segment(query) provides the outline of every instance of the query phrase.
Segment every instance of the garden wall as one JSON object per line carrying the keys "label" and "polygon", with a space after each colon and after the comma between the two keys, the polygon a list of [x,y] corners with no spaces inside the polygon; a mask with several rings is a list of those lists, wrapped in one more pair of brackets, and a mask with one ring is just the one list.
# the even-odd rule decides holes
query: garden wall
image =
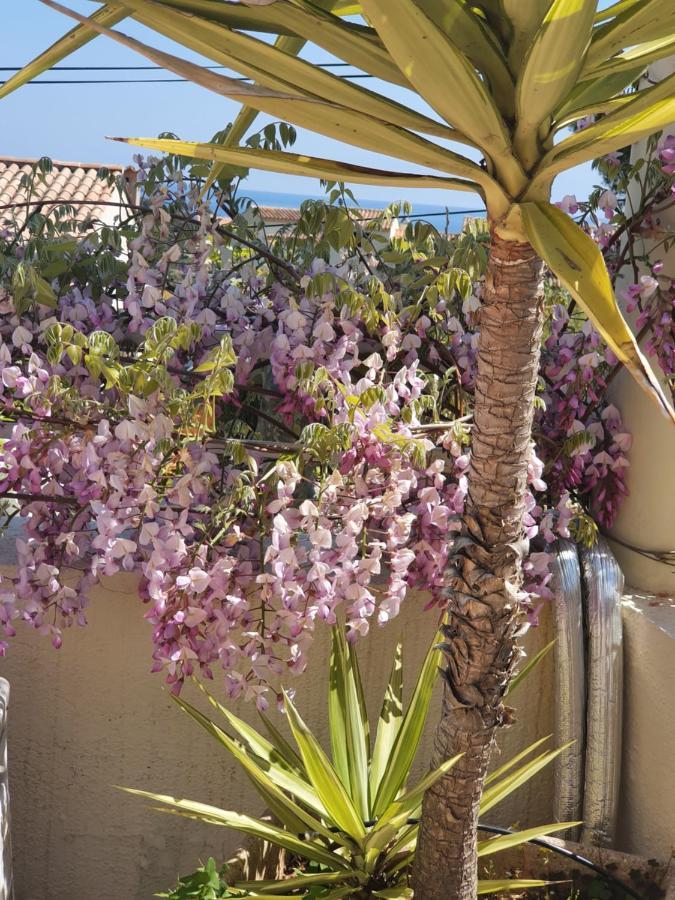
{"label": "garden wall", "polygon": [[[9,752],[16,900],[148,900],[154,892],[170,885],[178,873],[192,870],[200,855],[226,859],[239,842],[236,834],[152,811],[143,802],[113,789],[116,784],[175,794],[242,811],[258,812],[261,804],[247,782],[206,735],[174,706],[163,689],[162,676],[150,674],[150,627],[143,619],[132,576],[111,578],[94,593],[88,628],[69,632],[60,651],[53,650],[49,641],[24,628],[12,642],[8,657],[0,662],[0,674],[10,680]],[[626,664],[623,778],[619,841],[621,849],[667,859],[675,832],[675,801],[671,765],[675,733],[672,687],[675,680],[671,605],[653,597],[635,594],[628,598],[624,611]],[[422,611],[424,597],[417,595],[405,602],[401,616],[385,629],[377,628],[361,647],[361,660],[371,717],[377,715],[395,642],[404,636],[408,688],[422,660],[433,631],[433,614]],[[520,721],[502,735],[503,758],[553,730],[552,659],[547,660],[512,696]],[[552,771],[541,773],[503,808],[491,812],[489,820],[503,824],[534,824],[552,819]],[[321,629],[312,653],[312,667],[297,683],[299,708],[321,735],[326,736],[324,665],[328,654],[327,629]],[[531,651],[551,638],[547,614],[540,628],[531,630],[526,639]],[[430,752],[436,702],[417,769],[422,772]],[[238,711],[254,721],[256,713],[240,706]]]}
{"label": "garden wall", "polygon": [[[237,834],[152,811],[144,802],[113,789],[116,784],[176,794],[233,809],[257,813],[261,804],[246,780],[205,733],[175,707],[163,689],[163,676],[150,674],[150,633],[131,575],[112,578],[94,593],[88,628],[67,632],[61,651],[53,650],[48,640],[24,628],[12,642],[8,657],[0,661],[0,674],[10,680],[9,755],[16,900],[143,900],[174,882],[176,874],[191,871],[201,855],[225,859],[238,844]],[[424,613],[422,596],[407,599],[400,617],[385,629],[376,628],[360,654],[371,717],[378,713],[395,643],[401,636],[405,638],[407,685],[412,681],[433,635],[433,613]],[[513,702],[521,707],[520,722],[503,735],[512,753],[552,730],[551,666],[543,666],[528,689],[520,686]],[[325,679],[321,671],[328,655],[328,632],[324,627],[312,651],[313,666],[297,683],[299,708],[321,735],[326,736]],[[507,809],[492,811],[491,820],[505,823],[550,821],[552,772],[541,773]],[[433,727],[429,727],[417,771],[421,774],[428,761]],[[529,642],[534,648],[547,639],[547,627],[532,632]],[[435,702],[429,724],[433,726],[439,704]],[[255,713],[248,707],[242,712],[254,721]]]}

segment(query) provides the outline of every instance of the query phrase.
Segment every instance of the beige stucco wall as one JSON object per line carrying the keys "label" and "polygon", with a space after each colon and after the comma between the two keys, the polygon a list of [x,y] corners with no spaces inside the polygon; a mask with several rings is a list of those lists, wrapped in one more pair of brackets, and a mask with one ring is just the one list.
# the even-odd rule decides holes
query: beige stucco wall
{"label": "beige stucco wall", "polygon": [[624,639],[624,715],[621,802],[618,837],[618,848],[665,860],[675,847],[675,777],[673,773],[673,752],[675,748],[675,706],[673,690],[675,683],[675,601],[627,589],[623,605]]}
{"label": "beige stucco wall", "polygon": [[[625,673],[622,802],[618,836],[621,848],[666,859],[675,844],[675,779],[672,768],[672,757],[675,744],[675,703],[672,698],[675,681],[675,566],[659,563],[614,542],[612,547],[630,585],[639,585],[639,590],[628,587],[624,605]],[[623,541],[648,550],[668,551],[675,547],[675,430],[625,370],[620,372],[611,388],[611,395],[633,437],[627,480],[629,493],[611,532]],[[675,72],[675,56],[651,65],[649,72],[650,81],[660,81]],[[675,230],[675,211],[672,207],[657,212],[662,226]],[[675,277],[675,246],[664,257],[664,274]],[[632,148],[633,161],[645,156],[646,140]],[[668,394],[664,376],[653,356],[649,359]],[[617,298],[625,305],[623,294],[627,281],[617,284]],[[664,131],[675,132],[675,123]],[[635,315],[628,316],[634,326]]]}
{"label": "beige stucco wall", "polygon": [[[133,578],[120,575],[94,592],[89,627],[70,630],[60,651],[54,651],[47,640],[24,628],[14,640],[7,658],[0,660],[0,674],[11,681],[9,740],[15,878],[19,900],[145,900],[174,881],[177,872],[192,871],[198,858],[211,854],[221,861],[238,845],[237,834],[151,811],[143,802],[113,789],[115,784],[177,794],[241,811],[258,813],[262,806],[247,782],[213,742],[174,706],[164,691],[161,676],[150,674],[150,626],[142,619],[144,608],[135,595]],[[407,685],[412,681],[431,639],[434,625],[433,614],[423,612],[423,597],[406,600],[402,615],[385,629],[376,629],[362,647],[360,655],[370,715],[377,716],[396,640],[405,637]],[[552,731],[551,664],[543,667],[531,692],[519,686],[512,700],[521,707],[520,722],[503,734],[510,753]],[[299,708],[322,737],[326,738],[325,681],[322,672],[328,653],[327,630],[323,628],[314,646],[311,670],[297,682]],[[494,811],[490,819],[506,824],[550,821],[551,771],[539,775],[506,809]],[[433,720],[429,723],[417,769],[419,775],[427,765]],[[548,625],[529,633],[528,645],[538,648],[548,637]],[[245,717],[256,717],[250,708],[243,710]],[[430,720],[436,717],[438,706],[435,702]]]}
{"label": "beige stucco wall", "polygon": [[[650,402],[630,374],[623,370],[611,387],[611,397],[621,412],[624,421],[634,440],[629,456],[630,466],[627,471],[627,485],[630,492],[622,506],[612,531],[620,539],[639,548],[657,551],[672,550],[675,545],[675,483],[673,478],[675,454],[675,429],[654,402]],[[675,598],[675,567],[663,565],[614,542],[613,549],[626,576],[627,583],[655,593],[664,592]],[[649,72],[650,81],[660,81],[675,72],[675,56],[651,65]],[[657,217],[663,227],[675,232],[675,207],[667,207],[657,212]],[[675,278],[675,244],[663,255],[664,275]],[[645,156],[646,140],[634,145],[631,156],[634,161]],[[663,374],[655,357],[648,357],[668,396],[669,391]],[[617,286],[617,298],[625,306],[623,294],[629,278],[624,278]],[[664,132],[675,133],[675,123]],[[627,315],[634,327],[634,315]],[[639,274],[649,274],[645,269]]]}

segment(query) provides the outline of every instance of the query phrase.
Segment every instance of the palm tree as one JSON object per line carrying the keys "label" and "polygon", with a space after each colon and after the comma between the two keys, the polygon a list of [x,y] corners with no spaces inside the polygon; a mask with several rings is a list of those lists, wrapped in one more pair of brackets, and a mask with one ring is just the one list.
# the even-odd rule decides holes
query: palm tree
{"label": "palm tree", "polygon": [[[525,487],[542,321],[544,263],[551,269],[592,320],[616,355],[672,418],[671,408],[619,311],[601,255],[592,240],[549,200],[553,180],[559,172],[628,145],[675,120],[674,76],[638,92],[627,91],[650,62],[675,52],[675,0],[620,0],[602,11],[595,0],[359,0],[113,0],[87,20],[49,0],[42,1],[80,20],[80,25],[0,88],[1,98],[101,32],[160,65],[246,107],[223,145],[139,138],[128,143],[213,161],[214,166],[235,165],[342,181],[409,188],[433,187],[474,192],[485,202],[493,242],[482,309],[465,539],[449,570],[450,606],[444,649],[447,660],[442,718],[436,736],[434,765],[462,751],[462,760],[425,797],[416,869],[416,896],[423,900],[476,897],[476,831],[478,806],[496,728],[510,720],[503,698],[515,664]],[[423,174],[365,167],[284,152],[243,150],[236,146],[258,110],[346,143],[420,166]],[[307,41],[387,85],[412,91],[431,110],[427,113],[334,75],[296,56]],[[252,83],[235,80],[144,44],[111,29],[126,16],[248,78]],[[596,121],[569,134],[568,126],[591,115]]]}

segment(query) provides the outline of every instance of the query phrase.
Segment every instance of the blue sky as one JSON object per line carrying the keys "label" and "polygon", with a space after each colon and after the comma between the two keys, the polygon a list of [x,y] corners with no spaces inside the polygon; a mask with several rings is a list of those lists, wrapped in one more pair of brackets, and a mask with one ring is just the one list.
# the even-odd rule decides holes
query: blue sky
{"label": "blue sky", "polygon": [[[109,163],[130,161],[133,149],[105,140],[105,135],[154,136],[163,131],[171,131],[188,140],[206,140],[235,116],[238,104],[193,85],[148,83],[121,85],[27,85],[0,102],[0,156],[38,157],[46,154],[54,159]],[[3,16],[2,66],[24,65],[70,28],[71,21],[36,0],[22,0]],[[382,157],[300,130],[295,148],[311,154],[373,165],[384,164],[393,168],[409,168],[401,161],[387,161]],[[97,38],[61,64],[82,66],[147,65],[148,61],[106,37]],[[408,199],[413,202],[469,208],[480,205],[479,198],[460,192],[411,191],[404,198],[400,191],[358,185],[354,190],[357,198],[380,200]],[[319,182],[304,178],[293,178],[258,171],[250,173],[249,190],[319,194]],[[596,180],[588,165],[563,174],[554,185],[554,199],[570,192],[585,197]],[[154,72],[89,73],[81,72],[54,72],[43,75],[42,79],[173,77],[170,73]],[[126,23],[116,27],[140,39],[198,61],[197,57],[167,41],[157,39],[141,26]],[[65,5],[89,15],[97,7],[87,0],[64,0]],[[396,98],[406,103],[410,95],[402,89],[396,92]],[[262,116],[257,121],[262,126],[268,119]],[[2,73],[0,80],[10,76]]]}

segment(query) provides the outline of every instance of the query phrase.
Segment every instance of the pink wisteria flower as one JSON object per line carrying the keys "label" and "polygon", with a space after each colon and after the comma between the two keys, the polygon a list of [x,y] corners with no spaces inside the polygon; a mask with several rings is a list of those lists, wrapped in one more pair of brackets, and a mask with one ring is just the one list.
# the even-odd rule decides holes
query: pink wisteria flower
{"label": "pink wisteria flower", "polygon": [[555,204],[557,206],[563,211],[570,215],[576,214],[579,210],[578,202],[575,195],[565,195],[560,201]]}

